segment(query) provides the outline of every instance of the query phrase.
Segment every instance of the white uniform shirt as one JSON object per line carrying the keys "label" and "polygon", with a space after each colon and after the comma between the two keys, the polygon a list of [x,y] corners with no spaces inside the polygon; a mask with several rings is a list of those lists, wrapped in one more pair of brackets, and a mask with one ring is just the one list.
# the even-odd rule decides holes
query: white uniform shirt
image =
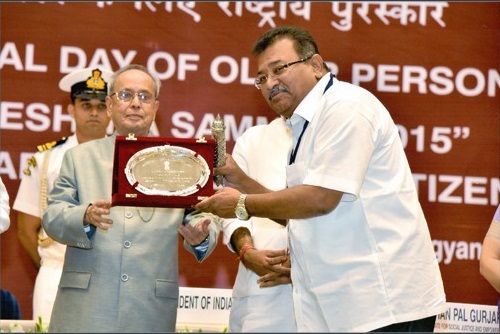
{"label": "white uniform shirt", "polygon": [[[42,217],[41,206],[40,202],[41,198],[41,180],[44,161],[49,151],[36,152],[34,156],[37,162],[37,166],[31,169],[31,175],[24,175],[21,181],[17,196],[13,205],[13,209],[36,217]],[[75,135],[70,135],[64,143],[54,147],[50,151],[49,162],[47,168],[47,195],[53,187],[54,182],[59,175],[60,168],[62,163],[63,156],[67,150],[79,144]],[[38,247],[38,251],[43,265],[50,265],[54,267],[62,268],[66,246],[55,241],[46,247]]]}
{"label": "white uniform shirt", "polygon": [[5,186],[2,179],[0,177],[0,197],[1,201],[0,214],[0,234],[4,232],[9,228],[10,224],[10,212],[9,195]]}
{"label": "white uniform shirt", "polygon": [[[277,118],[267,125],[258,125],[250,128],[237,139],[232,156],[240,168],[248,175],[267,188],[273,190],[280,190],[286,188],[286,167],[291,144],[291,135],[282,118]],[[246,226],[251,232],[254,245],[256,249],[272,249],[279,250],[287,248],[287,237],[286,228],[267,218],[252,217],[247,221],[225,219],[222,224],[223,232],[223,242],[233,251],[230,242],[231,235],[239,226]],[[259,294],[275,294],[278,290],[291,289],[286,285],[281,285],[271,288],[260,288],[257,283],[258,275],[247,269],[240,262],[233,290],[233,297],[242,297]]]}
{"label": "white uniform shirt", "polygon": [[[289,221],[289,233],[292,262],[292,273],[298,330],[339,332],[348,331],[364,332],[395,323],[424,318],[442,312],[445,306],[445,295],[442,280],[425,218],[422,211],[410,169],[396,127],[384,106],[370,93],[362,88],[334,79],[333,86],[322,94],[330,75],[325,75],[297,108],[293,117],[301,116],[310,121],[299,148],[295,164],[287,167],[288,187],[303,184],[319,186],[340,191],[345,193],[339,205],[329,214],[307,219],[293,219]],[[303,297],[316,302],[299,305]],[[309,315],[320,317],[318,321],[310,321]],[[301,309],[308,316],[303,320]],[[314,323],[324,324],[315,327]]]}

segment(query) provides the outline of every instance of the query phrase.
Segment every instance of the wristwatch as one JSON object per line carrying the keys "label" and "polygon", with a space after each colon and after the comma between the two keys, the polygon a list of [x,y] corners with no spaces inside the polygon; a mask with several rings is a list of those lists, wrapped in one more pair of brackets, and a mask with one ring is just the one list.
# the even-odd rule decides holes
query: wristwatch
{"label": "wristwatch", "polygon": [[237,205],[235,209],[235,214],[238,219],[243,220],[247,220],[249,219],[249,215],[246,209],[245,204],[245,200],[247,196],[247,194],[241,194],[238,201]]}

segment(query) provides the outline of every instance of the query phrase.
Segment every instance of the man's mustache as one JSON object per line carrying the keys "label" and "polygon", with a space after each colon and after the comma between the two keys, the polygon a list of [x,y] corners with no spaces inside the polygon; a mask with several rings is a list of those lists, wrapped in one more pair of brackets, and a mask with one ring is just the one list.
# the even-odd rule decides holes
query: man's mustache
{"label": "man's mustache", "polygon": [[271,101],[273,96],[279,93],[284,92],[289,92],[287,88],[288,87],[277,85],[276,85],[272,87],[272,88],[268,93],[268,100]]}

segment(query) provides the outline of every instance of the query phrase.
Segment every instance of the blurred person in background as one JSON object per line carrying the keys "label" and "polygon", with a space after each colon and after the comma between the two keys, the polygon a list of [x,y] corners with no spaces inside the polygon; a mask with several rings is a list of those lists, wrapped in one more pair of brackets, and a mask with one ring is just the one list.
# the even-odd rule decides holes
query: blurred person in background
{"label": "blurred person in background", "polygon": [[0,178],[0,201],[1,199],[0,205],[1,203],[0,212],[0,234],[6,231],[10,226],[10,212],[9,195],[1,177]]}
{"label": "blurred person in background", "polygon": [[[480,258],[480,273],[490,284],[496,291],[498,293],[500,293],[500,206],[499,204],[493,217],[488,230],[484,238]],[[500,297],[498,303],[498,309],[499,325],[500,323]]]}
{"label": "blurred person in background", "polygon": [[[284,226],[271,219],[259,217],[250,217],[249,220],[231,219],[222,219],[223,242],[231,251],[238,254],[239,264],[237,275],[232,290],[232,302],[229,319],[229,332],[297,332],[293,304],[292,286],[290,276],[290,265],[287,249],[287,232]],[[292,142],[291,134],[285,123],[285,119],[280,117],[265,125],[257,125],[250,128],[237,138],[232,155],[227,155],[226,164],[215,169],[214,173],[224,176],[225,186],[234,187],[245,193],[257,193],[262,186],[275,190],[285,189],[286,185],[286,169]],[[268,262],[270,258],[279,260],[279,264],[273,265]],[[262,280],[266,287],[261,286],[260,280]]]}
{"label": "blurred person in background", "polygon": [[[17,300],[14,295],[10,292],[4,289],[0,289],[0,319],[21,319],[21,312],[19,304]],[[8,230],[10,226],[10,212],[9,195],[1,177],[0,178],[0,234]]]}

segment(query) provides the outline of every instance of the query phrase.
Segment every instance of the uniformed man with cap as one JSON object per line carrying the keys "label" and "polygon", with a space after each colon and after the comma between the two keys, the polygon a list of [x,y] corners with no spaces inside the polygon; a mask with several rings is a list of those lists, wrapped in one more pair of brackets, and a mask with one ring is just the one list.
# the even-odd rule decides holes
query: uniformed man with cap
{"label": "uniformed man with cap", "polygon": [[57,141],[53,141],[37,146],[38,152],[29,159],[13,207],[17,211],[18,233],[19,240],[36,266],[39,270],[36,280],[33,296],[33,320],[41,316],[43,322],[49,322],[51,315],[52,309],[62,271],[66,246],[52,240],[45,233],[41,224],[41,218],[47,202],[47,195],[52,187],[53,183],[58,176],[64,153],[69,149],[81,143],[91,140],[105,137],[110,120],[105,102],[107,91],[107,84],[113,72],[103,68],[87,68],[69,73],[60,80],[59,89],[70,93],[71,102],[67,107],[67,111],[75,121],[76,129],[74,133]]}

